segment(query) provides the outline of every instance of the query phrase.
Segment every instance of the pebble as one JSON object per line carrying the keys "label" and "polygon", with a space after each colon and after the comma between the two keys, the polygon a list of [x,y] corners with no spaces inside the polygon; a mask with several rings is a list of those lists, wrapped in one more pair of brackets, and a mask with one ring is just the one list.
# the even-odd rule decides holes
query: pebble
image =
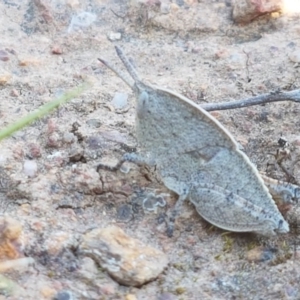
{"label": "pebble", "polygon": [[235,22],[240,23],[246,23],[250,22],[257,17],[270,13],[280,11],[282,8],[282,0],[235,0],[232,2],[233,10],[233,18]]}
{"label": "pebble", "polygon": [[98,228],[88,232],[82,237],[82,241],[79,247],[79,253],[92,257],[101,267],[107,271],[109,275],[122,285],[131,286],[140,286],[147,282],[157,278],[162,271],[168,266],[168,258],[163,252],[152,247],[148,246],[137,240],[125,234],[123,230],[116,226],[110,226],[104,229]]}
{"label": "pebble", "polygon": [[102,123],[99,119],[90,119],[86,121],[87,125],[89,125],[91,127],[97,128],[101,127]]}
{"label": "pebble", "polygon": [[16,220],[9,217],[0,217],[0,259],[14,259],[19,258],[23,256],[22,249],[23,251],[23,243],[22,234],[23,230],[21,224]]}
{"label": "pebble", "polygon": [[59,292],[55,295],[53,299],[56,300],[75,300],[75,299],[71,291],[61,291]]}
{"label": "pebble", "polygon": [[111,41],[121,40],[122,36],[121,37],[121,33],[117,32],[110,32],[108,35],[108,39]]}
{"label": "pebble", "polygon": [[19,66],[25,67],[34,66],[36,67],[42,65],[42,61],[36,58],[30,57],[28,58],[23,58],[19,60]]}
{"label": "pebble", "polygon": [[23,170],[24,174],[30,177],[34,177],[36,175],[38,167],[37,168],[37,164],[36,161],[32,160],[26,160],[23,165]]}
{"label": "pebble", "polygon": [[4,50],[0,50],[0,60],[3,61],[8,61],[9,59],[9,54]]}
{"label": "pebble", "polygon": [[0,85],[5,85],[9,82],[12,77],[11,74],[7,73],[3,73],[2,75],[0,71]]}
{"label": "pebble", "polygon": [[245,68],[247,59],[246,55],[244,53],[234,52],[224,61],[226,61],[228,69],[231,70],[237,70]]}
{"label": "pebble", "polygon": [[300,63],[300,55],[299,50],[298,50],[294,52],[289,55],[289,59],[293,62],[296,63]]}
{"label": "pebble", "polygon": [[69,132],[65,132],[63,136],[63,140],[65,143],[69,143],[69,144],[75,141],[76,139],[76,137],[73,133]]}
{"label": "pebble", "polygon": [[51,54],[59,55],[63,54],[63,51],[61,47],[56,45],[57,46],[53,46],[51,52],[53,53]]}
{"label": "pebble", "polygon": [[114,107],[116,109],[122,109],[126,107],[127,105],[128,95],[129,94],[125,93],[116,92],[113,99],[112,99],[111,103]]}
{"label": "pebble", "polygon": [[55,132],[51,134],[48,137],[47,142],[47,146],[53,148],[57,148],[61,147],[62,140],[61,139],[60,135],[57,133]]}
{"label": "pebble", "polygon": [[10,93],[10,96],[15,97],[19,97],[20,94],[17,89],[12,89]]}
{"label": "pebble", "polygon": [[277,249],[268,247],[256,247],[248,251],[248,252],[246,256],[248,261],[253,262],[257,262],[255,263],[262,262],[267,262],[275,259],[276,257]]}
{"label": "pebble", "polygon": [[117,211],[117,218],[119,222],[128,222],[133,218],[133,214],[132,207],[130,205],[126,204],[121,204],[123,205],[118,206]]}
{"label": "pebble", "polygon": [[103,139],[99,136],[91,136],[87,138],[87,145],[90,150],[95,150],[100,149],[103,143]]}

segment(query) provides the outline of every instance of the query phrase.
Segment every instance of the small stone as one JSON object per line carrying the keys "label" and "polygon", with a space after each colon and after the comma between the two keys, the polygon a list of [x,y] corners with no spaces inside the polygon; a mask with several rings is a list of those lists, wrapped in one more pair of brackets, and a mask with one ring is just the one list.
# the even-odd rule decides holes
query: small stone
{"label": "small stone", "polygon": [[57,46],[53,46],[51,52],[53,53],[51,54],[59,55],[63,54],[63,51],[61,47],[56,45]]}
{"label": "small stone", "polygon": [[71,292],[72,291],[62,291],[58,292],[54,297],[54,300],[73,300],[75,299]]}
{"label": "small stone", "polygon": [[108,39],[111,41],[121,40],[121,33],[117,32],[110,32],[108,35]]}
{"label": "small stone", "polygon": [[0,85],[4,85],[8,83],[12,76],[10,75],[12,74],[4,73],[6,74],[1,74],[0,72]]}
{"label": "small stone", "polygon": [[132,219],[133,215],[132,208],[130,205],[126,204],[121,204],[117,209],[117,217],[118,221],[123,222],[128,222]]}
{"label": "small stone", "polygon": [[13,89],[12,89],[10,93],[10,96],[15,97],[17,97],[21,94],[17,91],[19,90]]}
{"label": "small stone", "polygon": [[19,258],[23,256],[22,249],[23,251],[22,231],[22,227],[19,222],[9,217],[0,217],[0,259],[14,259]]}
{"label": "small stone", "polygon": [[102,127],[101,126],[102,124],[100,120],[96,119],[89,119],[91,120],[87,120],[86,123],[90,126],[96,128]]}
{"label": "small stone", "polygon": [[26,160],[23,165],[23,170],[24,174],[30,177],[34,177],[36,175],[37,171],[37,165],[36,161],[32,160]]}
{"label": "small stone", "polygon": [[95,229],[85,234],[79,247],[79,253],[92,257],[98,264],[108,272],[111,277],[115,279],[119,283],[128,286],[140,286],[158,277],[159,274],[167,267],[168,261],[167,256],[161,251],[143,244],[139,241],[128,236],[119,228],[115,226],[111,226],[103,229]]}
{"label": "small stone", "polygon": [[32,158],[37,158],[41,157],[41,148],[39,144],[33,142],[28,145],[29,151],[29,153]]}
{"label": "small stone", "polygon": [[0,60],[3,61],[8,61],[9,59],[9,54],[4,50],[0,50]]}
{"label": "small stone", "polygon": [[62,140],[61,139],[59,134],[55,132],[53,133],[48,136],[47,145],[49,147],[55,148],[59,148],[61,145]]}
{"label": "small stone", "polygon": [[88,148],[92,149],[90,150],[95,150],[100,149],[103,143],[103,139],[101,137],[97,136],[90,136],[89,138],[88,136],[87,142]]}
{"label": "small stone", "polygon": [[300,55],[299,50],[298,50],[294,52],[289,55],[289,59],[293,62],[296,63],[300,63]]}
{"label": "small stone", "polygon": [[19,60],[19,66],[25,67],[32,66],[38,66],[42,64],[42,63],[39,59],[33,58],[24,58]]}
{"label": "small stone", "polygon": [[73,133],[69,132],[65,132],[63,136],[63,140],[64,142],[69,144],[75,141],[76,139],[76,137]]}
{"label": "small stone", "polygon": [[281,0],[234,0],[232,4],[233,6],[233,18],[235,22],[242,23],[247,23],[251,21],[257,17],[265,14],[280,11],[283,7],[283,1]]}
{"label": "small stone", "polygon": [[116,92],[112,101],[113,102],[111,102],[115,109],[122,109],[126,107],[127,105],[128,94],[124,93],[122,93]]}
{"label": "small stone", "polygon": [[237,70],[242,69],[246,66],[247,58],[245,54],[244,53],[234,52],[225,60],[228,66],[229,70]]}
{"label": "small stone", "polygon": [[256,247],[247,252],[247,260],[251,262],[266,262],[272,260],[276,257],[277,249],[273,248]]}

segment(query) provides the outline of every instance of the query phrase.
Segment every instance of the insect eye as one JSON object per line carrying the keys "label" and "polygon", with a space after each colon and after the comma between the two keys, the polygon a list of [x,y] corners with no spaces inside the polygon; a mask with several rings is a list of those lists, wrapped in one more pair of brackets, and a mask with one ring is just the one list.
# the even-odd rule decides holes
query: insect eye
{"label": "insect eye", "polygon": [[296,188],[295,190],[294,199],[293,197],[294,202],[298,203],[298,202],[300,199],[300,188]]}
{"label": "insect eye", "polygon": [[143,105],[143,106],[147,105],[149,97],[148,93],[145,91],[144,91],[139,95],[138,100],[139,104]]}
{"label": "insect eye", "polygon": [[142,91],[137,98],[137,115],[139,118],[143,118],[145,115],[147,111],[147,108],[149,100],[149,96],[147,92],[146,91]]}

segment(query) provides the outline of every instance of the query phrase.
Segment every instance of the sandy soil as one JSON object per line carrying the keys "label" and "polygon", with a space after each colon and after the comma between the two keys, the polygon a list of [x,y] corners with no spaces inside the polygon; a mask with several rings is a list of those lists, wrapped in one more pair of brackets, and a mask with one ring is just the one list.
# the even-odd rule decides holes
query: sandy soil
{"label": "sandy soil", "polygon": [[[252,234],[229,234],[211,226],[199,217],[192,206],[187,203],[177,221],[174,238],[167,238],[165,224],[160,222],[164,214],[175,204],[176,198],[173,194],[166,198],[168,204],[156,213],[145,213],[141,206],[141,200],[150,192],[170,193],[154,179],[150,181],[145,171],[133,166],[129,174],[102,172],[99,176],[95,170],[98,163],[114,164],[125,152],[136,147],[134,127],[134,112],[135,106],[133,94],[125,84],[96,59],[102,57],[121,67],[113,47],[118,44],[132,61],[144,81],[177,91],[199,104],[234,100],[272,91],[296,89],[299,85],[300,35],[299,15],[275,15],[263,17],[246,26],[237,25],[232,22],[230,1],[178,1],[170,6],[158,7],[153,0],[142,4],[137,1],[101,0],[78,1],[74,0],[30,1],[11,0],[0,2],[0,81],[1,85],[0,124],[2,128],[86,80],[94,84],[83,95],[71,101],[53,113],[1,142],[1,212],[21,222],[24,233],[24,255],[35,259],[35,266],[6,273],[23,291],[19,294],[5,292],[1,299],[54,299],[70,299],[57,296],[60,291],[68,290],[75,299],[299,299],[300,263],[297,227],[285,235],[267,238]],[[289,101],[212,113],[230,130],[259,169],[275,179],[300,181],[300,167],[298,161],[300,143],[299,126],[300,105]],[[170,261],[169,266],[157,279],[139,288],[126,287],[118,284],[96,265],[77,254],[76,249],[81,235],[92,228],[104,227],[115,223],[129,235],[166,253]],[[278,141],[283,135],[290,144],[290,154],[284,161],[284,171],[276,159]],[[118,108],[112,100],[116,93],[125,93],[129,97],[123,108]]]}

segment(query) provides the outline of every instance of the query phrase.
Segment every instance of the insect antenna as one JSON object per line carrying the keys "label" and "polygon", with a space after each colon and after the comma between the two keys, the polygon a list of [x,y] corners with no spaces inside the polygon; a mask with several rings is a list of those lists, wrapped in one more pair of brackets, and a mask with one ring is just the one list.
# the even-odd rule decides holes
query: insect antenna
{"label": "insect antenna", "polygon": [[98,60],[102,63],[109,69],[112,71],[119,77],[132,89],[134,89],[134,84],[130,82],[129,78],[120,71],[118,70],[114,67],[108,62],[101,58],[98,58]]}
{"label": "insect antenna", "polygon": [[130,62],[126,56],[121,49],[117,46],[115,46],[116,51],[119,57],[123,63],[128,72],[134,80],[135,82],[139,82],[140,80],[138,75],[134,67]]}

